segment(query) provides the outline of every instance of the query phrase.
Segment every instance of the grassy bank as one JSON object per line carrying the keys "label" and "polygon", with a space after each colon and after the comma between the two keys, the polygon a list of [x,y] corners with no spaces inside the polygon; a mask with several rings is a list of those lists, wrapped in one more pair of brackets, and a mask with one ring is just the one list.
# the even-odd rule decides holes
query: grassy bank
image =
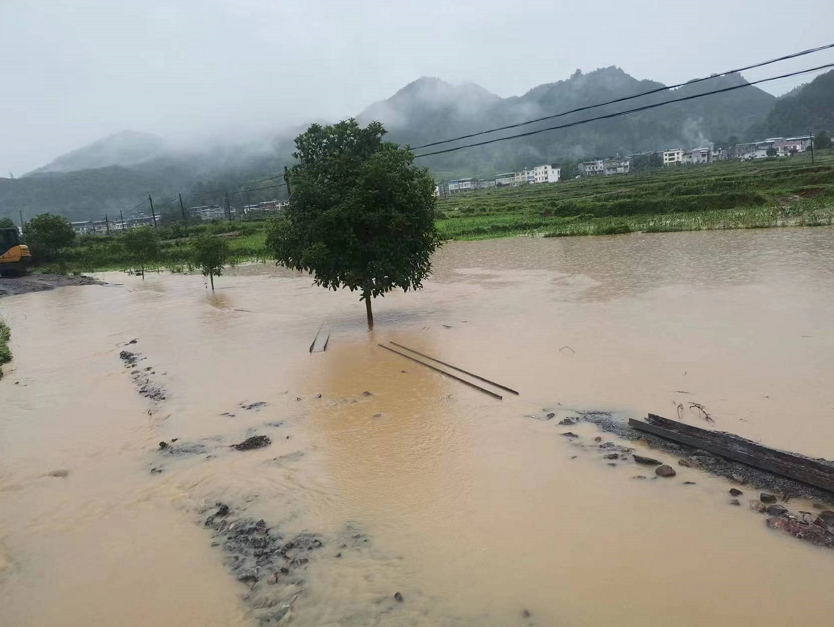
{"label": "grassy bank", "polygon": [[12,360],[12,355],[8,344],[10,337],[10,330],[4,321],[0,320],[0,380],[3,376],[2,366]]}
{"label": "grassy bank", "polygon": [[554,236],[597,235],[641,231],[649,232],[831,224],[834,213],[834,155],[820,155],[814,165],[805,155],[792,158],[743,163],[736,162],[664,169],[641,174],[573,180],[555,184],[484,190],[440,200],[438,227],[443,237],[449,239],[477,239],[536,233]]}
{"label": "grassy bank", "polygon": [[[266,258],[265,237],[266,220],[254,221],[241,221],[186,225],[176,224],[172,226],[158,228],[157,232],[161,241],[160,258],[148,267],[152,269],[162,268],[176,272],[193,271],[191,243],[192,239],[204,233],[228,239],[232,264]],[[120,271],[132,269],[132,265],[127,258],[118,233],[107,235],[88,235],[80,237],[74,246],[62,250],[57,261],[37,266],[36,271],[52,273],[74,273],[115,270]]]}
{"label": "grassy bank", "polygon": [[[700,166],[678,167],[620,176],[579,179],[552,184],[483,190],[439,200],[437,227],[444,239],[465,240],[527,235],[552,237],[647,232],[830,225],[834,222],[834,155],[827,151],[811,163],[810,155],[743,163],[727,162]],[[271,258],[265,246],[266,220],[187,225],[179,224],[158,229],[162,245],[157,267],[179,272],[192,270],[190,238],[205,233],[228,239],[233,263]],[[127,270],[131,268],[116,234],[105,236],[84,236],[72,247],[61,252],[60,261],[40,268],[52,272],[86,272],[106,270]]]}

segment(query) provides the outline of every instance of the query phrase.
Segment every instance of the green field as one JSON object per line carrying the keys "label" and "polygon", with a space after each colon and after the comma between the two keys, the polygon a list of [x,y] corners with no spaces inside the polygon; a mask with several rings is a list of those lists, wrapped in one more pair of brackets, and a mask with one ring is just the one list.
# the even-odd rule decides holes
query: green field
{"label": "green field", "polygon": [[750,162],[728,162],[657,170],[645,173],[571,180],[558,183],[476,191],[442,199],[438,204],[438,227],[444,239],[477,239],[529,234],[550,236],[601,235],[640,231],[658,232],[669,231],[831,224],[834,213],[834,154],[818,155],[815,164],[811,164],[810,155]]}
{"label": "green field", "polygon": [[[729,162],[667,169],[617,176],[570,180],[565,182],[471,192],[439,200],[437,225],[442,238],[464,240],[529,235],[549,237],[671,231],[830,225],[834,222],[834,155],[829,152],[811,163],[810,155],[743,163]],[[228,238],[233,262],[270,259],[265,246],[265,220],[241,221],[191,225],[176,224],[158,229],[163,249],[157,266],[177,272],[190,271],[190,238],[203,232]],[[73,246],[62,251],[59,261],[39,268],[51,272],[81,272],[131,269],[116,234],[108,236],[83,236]]]}

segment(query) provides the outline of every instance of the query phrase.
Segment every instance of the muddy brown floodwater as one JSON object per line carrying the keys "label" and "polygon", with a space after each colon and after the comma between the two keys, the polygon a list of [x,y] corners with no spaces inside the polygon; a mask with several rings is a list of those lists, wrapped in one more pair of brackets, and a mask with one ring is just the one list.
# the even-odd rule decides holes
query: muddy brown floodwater
{"label": "muddy brown floodwater", "polygon": [[[607,410],[624,419],[652,412],[675,418],[677,403],[705,405],[718,428],[804,454],[834,459],[834,232],[826,227],[564,239],[516,239],[448,244],[436,257],[436,275],[419,294],[394,294],[376,301],[376,332],[364,329],[364,309],[353,294],[328,292],[270,266],[244,266],[219,279],[213,295],[197,275],[102,276],[116,285],[71,287],[4,298],[0,307],[11,328],[14,357],[0,386],[0,613],[4,627],[39,625],[252,625],[291,621],[299,626],[348,625],[740,625],[829,624],[834,608],[834,551],[810,546],[767,528],[761,515],[729,504],[729,481],[676,465],[676,458],[632,444],[678,469],[674,479],[634,480],[641,467],[601,459],[592,438],[622,443],[587,422],[571,428],[580,438],[565,438],[557,420],[533,419],[578,410]],[[520,390],[499,402],[376,346],[391,339]],[[203,523],[220,502],[231,507],[225,520],[265,520],[246,543],[283,547],[261,571],[246,573],[226,522]],[[323,322],[333,333],[326,353],[309,354],[310,343]],[[271,445],[242,452],[229,447],[253,435],[268,435]],[[685,410],[683,421],[706,427],[696,411]]]}

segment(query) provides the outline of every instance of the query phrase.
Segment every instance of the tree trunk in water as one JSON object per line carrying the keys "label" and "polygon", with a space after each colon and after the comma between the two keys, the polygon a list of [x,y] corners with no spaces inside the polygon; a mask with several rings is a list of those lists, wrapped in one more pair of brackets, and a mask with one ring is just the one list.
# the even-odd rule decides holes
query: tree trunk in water
{"label": "tree trunk in water", "polygon": [[211,286],[212,291],[214,291],[213,274],[211,273],[209,273]]}
{"label": "tree trunk in water", "polygon": [[142,278],[144,281],[145,276],[144,269],[144,265],[142,264],[140,265]]}
{"label": "tree trunk in water", "polygon": [[372,298],[370,292],[365,292],[364,297],[366,308],[368,327],[369,330],[373,330],[374,324],[372,308]]}

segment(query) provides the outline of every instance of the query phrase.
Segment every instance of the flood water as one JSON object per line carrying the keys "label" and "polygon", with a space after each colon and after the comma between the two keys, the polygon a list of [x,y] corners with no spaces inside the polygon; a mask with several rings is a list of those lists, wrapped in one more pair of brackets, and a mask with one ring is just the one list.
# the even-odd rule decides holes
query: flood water
{"label": "flood water", "polygon": [[[675,418],[677,403],[700,402],[715,419],[714,427],[781,448],[834,460],[834,230],[798,228],[568,239],[514,239],[448,244],[435,256],[436,273],[420,293],[394,294],[375,301],[376,331],[369,335],[357,295],[312,287],[308,278],[257,265],[238,268],[218,279],[212,295],[200,276],[107,274],[108,286],[71,287],[2,299],[0,308],[12,331],[13,359],[0,386],[0,620],[4,627],[39,625],[256,625],[248,586],[236,582],[204,521],[204,508],[223,501],[237,514],[261,518],[288,536],[304,531],[320,534],[325,546],[310,555],[289,617],[295,625],[566,625],[659,626],[829,624],[834,607],[834,554],[767,529],[761,514],[728,505],[730,482],[678,466],[674,457],[651,451],[679,470],[673,480],[633,480],[642,469],[629,462],[610,467],[593,446],[583,448],[565,438],[557,420],[535,420],[547,411],[604,410],[626,418],[656,413]],[[377,346],[393,340],[517,389],[500,402]],[[118,355],[133,338],[154,383],[165,388],[165,401],[144,399]],[[203,454],[172,456],[158,450],[158,441],[203,444]],[[270,447],[243,453],[228,447],[255,433],[271,437]],[[332,330],[327,352],[309,354],[309,346],[322,323]],[[596,436],[620,442],[587,423],[571,429],[587,444]],[[694,409],[681,416],[692,425],[708,426]]]}

